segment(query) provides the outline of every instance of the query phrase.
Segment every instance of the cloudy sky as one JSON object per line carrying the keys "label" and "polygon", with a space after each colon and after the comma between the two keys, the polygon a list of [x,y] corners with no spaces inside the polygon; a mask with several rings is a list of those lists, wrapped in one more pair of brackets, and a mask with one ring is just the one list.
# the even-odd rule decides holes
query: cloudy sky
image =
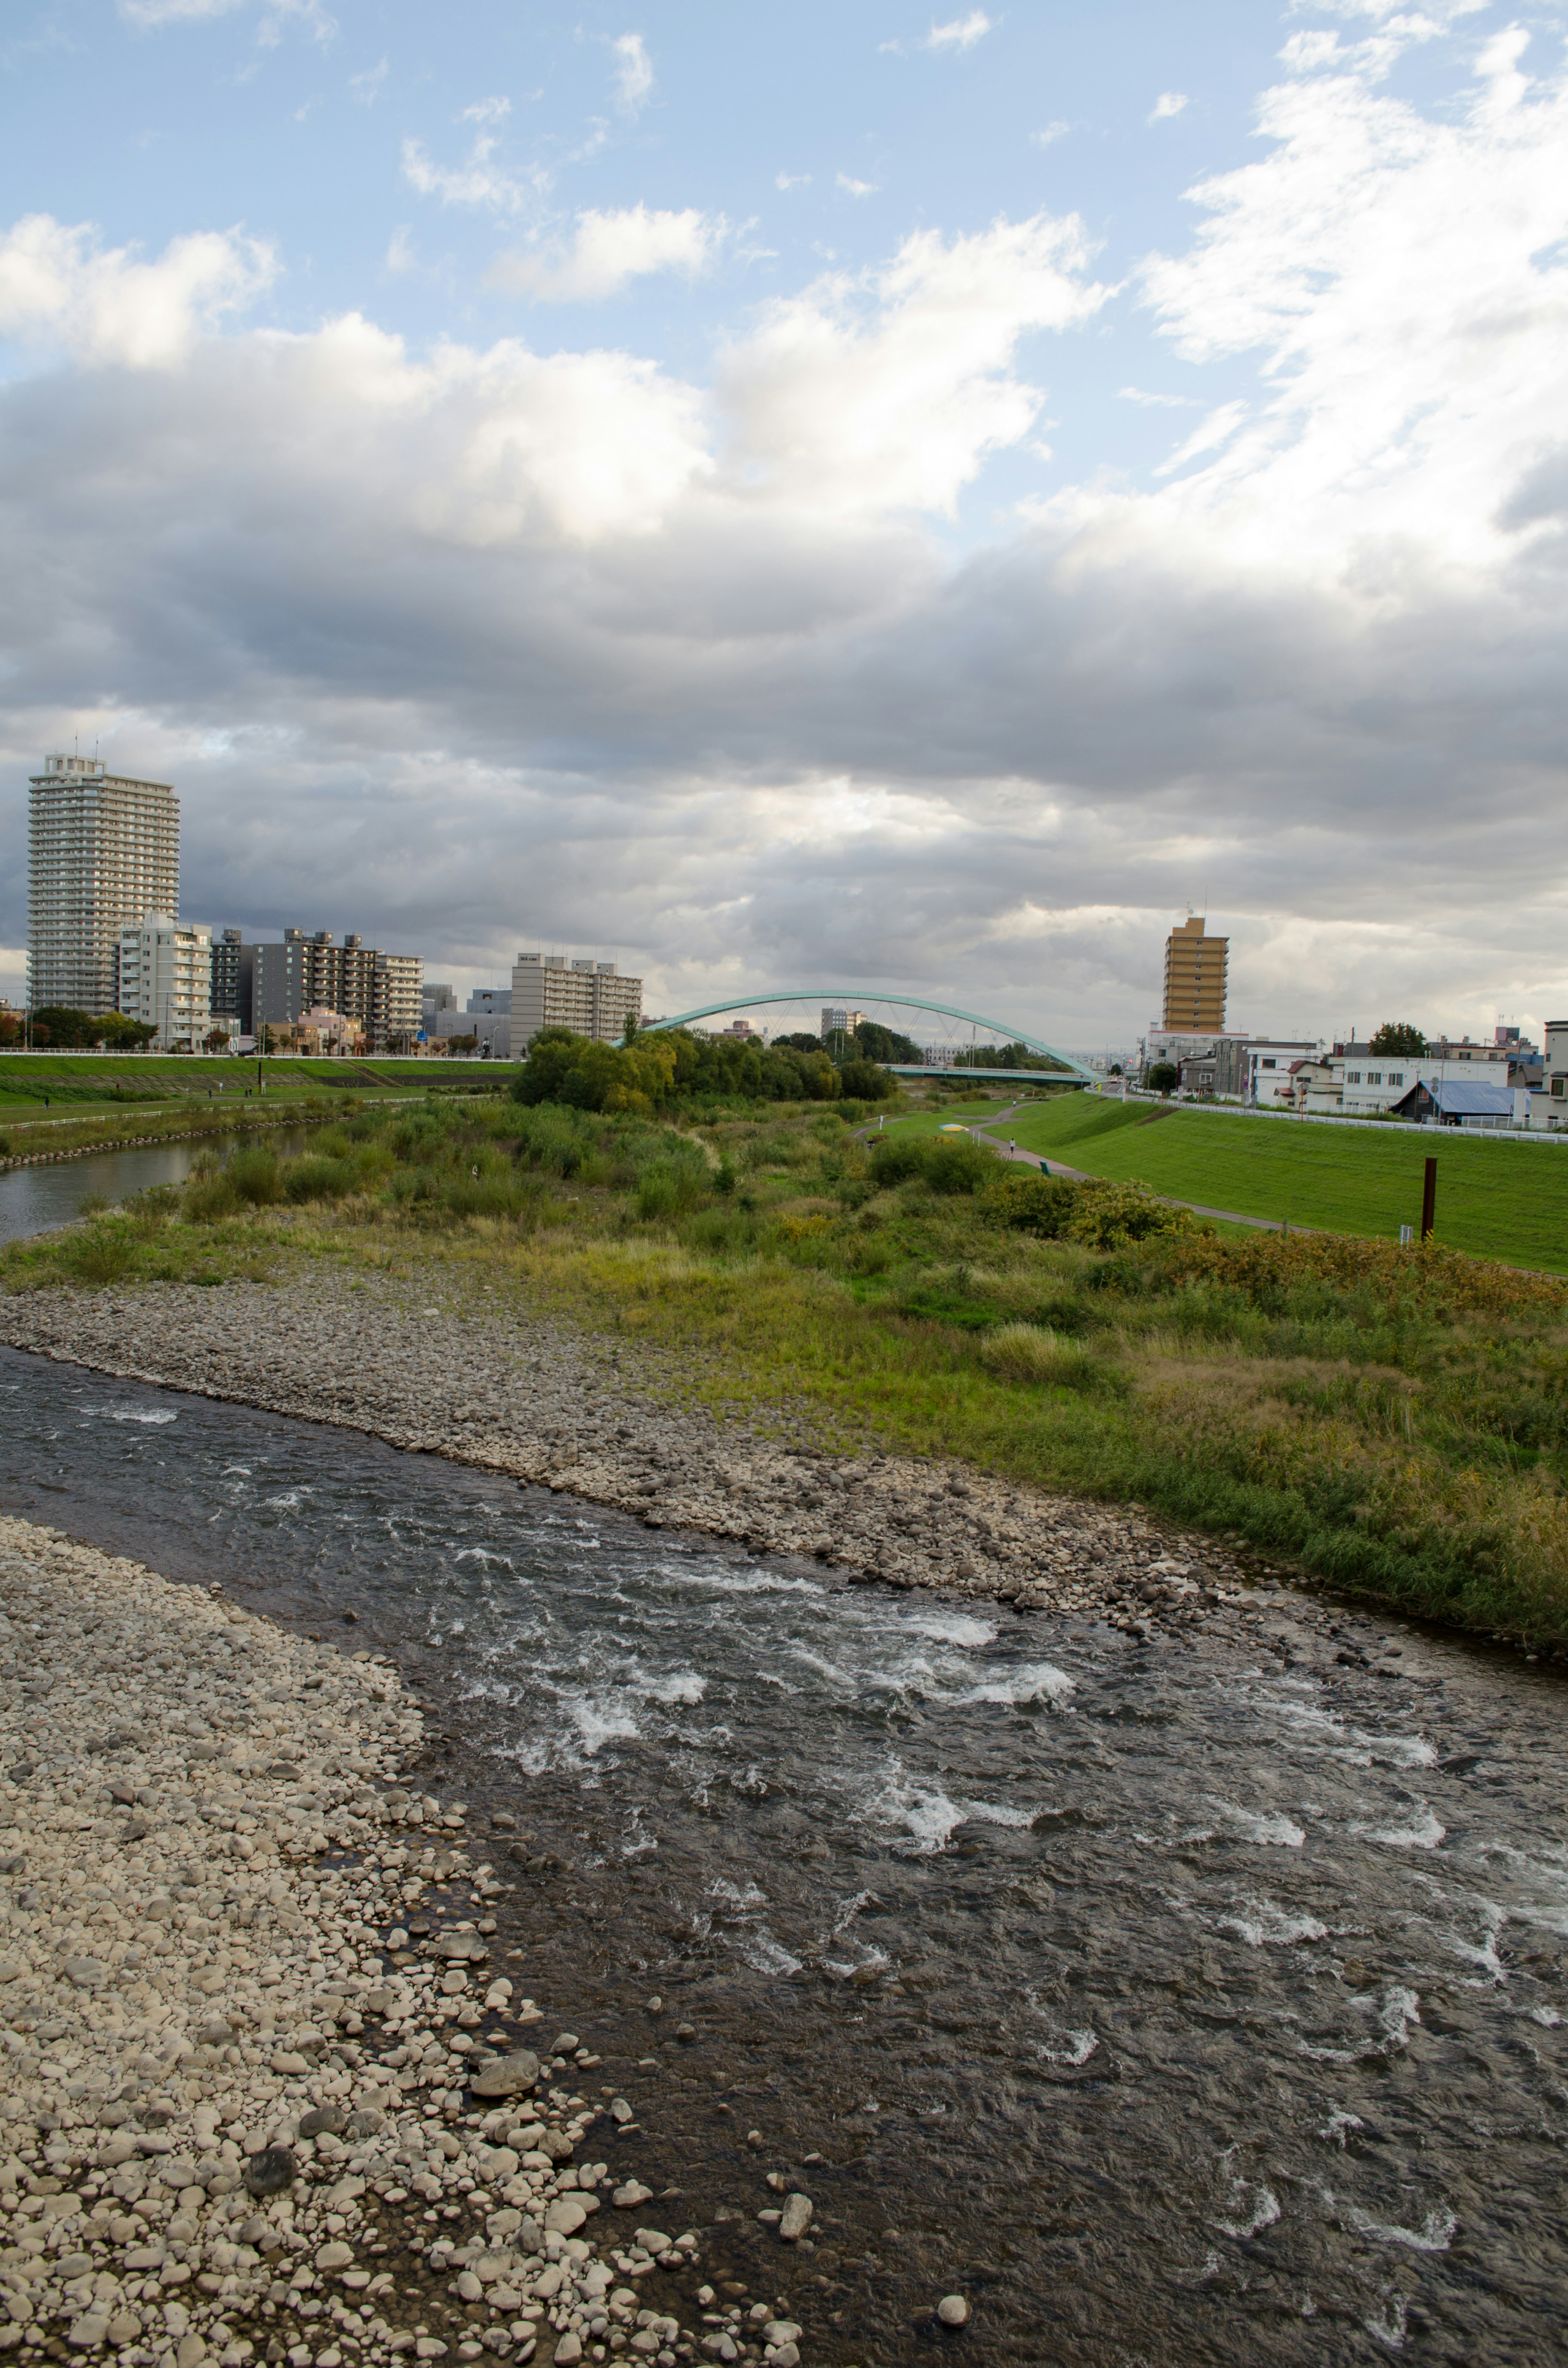
{"label": "cloudy sky", "polygon": [[1156,1008],[1163,935],[1191,905],[1232,935],[1233,1022],[1316,1035],[1398,1015],[1470,1033],[1568,1014],[1564,750],[1568,744],[1568,97],[1562,19],[1455,0],[999,6],[934,17],[898,0],[801,0],[790,10],[468,0],[12,0],[0,39],[8,132],[0,159],[0,826],[5,830],[0,991],[21,990],[27,773],[73,741],[182,795],[185,914],[218,926],[358,928],[465,985],[504,977],[519,945],[600,954],[646,974],[653,1010],[790,985],[908,985],[1084,1047],[1128,1042]]}

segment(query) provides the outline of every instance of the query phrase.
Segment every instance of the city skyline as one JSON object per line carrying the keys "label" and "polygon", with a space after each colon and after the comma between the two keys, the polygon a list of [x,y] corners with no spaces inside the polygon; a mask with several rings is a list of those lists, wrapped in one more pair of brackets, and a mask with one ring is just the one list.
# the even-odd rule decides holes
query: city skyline
{"label": "city skyline", "polygon": [[[482,4],[433,43],[421,9],[121,0],[40,0],[6,54],[21,105],[0,173],[0,398],[9,541],[0,826],[19,848],[28,779],[44,749],[96,745],[111,769],[180,785],[185,912],[252,929],[324,903],[465,987],[505,978],[517,942],[549,929],[643,976],[651,1008],[681,1009],[792,978],[953,987],[1067,1044],[1131,1040],[1159,1006],[1161,945],[1190,904],[1229,937],[1232,1021],[1334,1036],[1389,1015],[1481,1036],[1503,1012],[1539,1036],[1568,993],[1561,925],[1564,642],[1562,45],[1560,31],[1456,0],[1415,16],[1367,0],[1290,8],[922,13],[808,7],[786,27],[672,9],[513,16]],[[0,990],[19,993],[25,925],[14,865],[0,894]]]}

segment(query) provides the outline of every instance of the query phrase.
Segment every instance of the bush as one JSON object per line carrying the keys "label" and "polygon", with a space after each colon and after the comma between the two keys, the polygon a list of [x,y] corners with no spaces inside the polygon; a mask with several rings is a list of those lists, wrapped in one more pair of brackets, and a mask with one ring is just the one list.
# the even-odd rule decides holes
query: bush
{"label": "bush", "polygon": [[185,1189],[185,1215],[193,1223],[212,1224],[237,1213],[243,1204],[228,1178],[221,1174],[195,1177]]}
{"label": "bush", "polygon": [[645,1221],[665,1219],[688,1214],[706,1198],[709,1186],[708,1171],[692,1161],[660,1160],[644,1169],[638,1181],[634,1204],[637,1216]]}
{"label": "bush", "polygon": [[1008,1380],[1083,1389],[1096,1384],[1103,1376],[1094,1359],[1080,1344],[1048,1328],[1019,1322],[1004,1326],[990,1333],[980,1344],[980,1356],[990,1369]]}
{"label": "bush", "polygon": [[870,1155],[870,1171],[873,1181],[879,1189],[885,1189],[926,1174],[928,1145],[926,1138],[911,1134],[886,1136],[874,1144]]}
{"label": "bush", "polygon": [[309,1156],[291,1163],[283,1173],[283,1188],[287,1201],[296,1205],[312,1201],[332,1201],[347,1197],[357,1189],[359,1178],[352,1160]]}
{"label": "bush", "polygon": [[1065,1231],[1066,1237],[1100,1250],[1117,1250],[1154,1236],[1187,1234],[1197,1229],[1191,1212],[1160,1200],[1140,1182],[1112,1183],[1091,1179],[1075,1186],[1079,1205]]}
{"label": "bush", "polygon": [[73,1243],[63,1255],[62,1262],[76,1280],[93,1286],[111,1285],[123,1280],[135,1261],[131,1245],[119,1236],[94,1232]]}
{"label": "bush", "polygon": [[1037,1171],[1005,1167],[992,1187],[991,1196],[1006,1224],[1045,1239],[1060,1239],[1078,1211],[1080,1189],[1074,1181]]}
{"label": "bush", "polygon": [[972,1194],[984,1189],[992,1178],[996,1164],[996,1156],[971,1139],[955,1137],[937,1138],[927,1143],[926,1165],[926,1178],[933,1190],[943,1195]]}
{"label": "bush", "polygon": [[234,1152],[222,1173],[237,1201],[256,1207],[278,1201],[283,1195],[278,1157],[270,1145],[244,1145]]}

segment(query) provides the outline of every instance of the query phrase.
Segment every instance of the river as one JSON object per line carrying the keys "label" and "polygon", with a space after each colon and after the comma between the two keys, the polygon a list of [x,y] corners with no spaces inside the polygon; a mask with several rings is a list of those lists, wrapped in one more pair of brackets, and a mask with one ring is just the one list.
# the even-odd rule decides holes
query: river
{"label": "river", "polygon": [[[244,1133],[176,1141],[114,1152],[103,1151],[0,1173],[0,1246],[63,1225],[78,1215],[86,1202],[103,1200],[115,1203],[157,1185],[183,1182],[204,1154],[225,1158],[236,1144],[257,1139]],[[285,1156],[304,1147],[305,1128],[271,1128],[261,1137]]]}
{"label": "river", "polygon": [[[971,2361],[1137,2368],[1412,2360],[1535,2364],[1562,2355],[1567,2301],[1563,1948],[1568,1924],[1563,1686],[1551,1674],[1455,1640],[1346,1616],[1314,1660],[1276,1598],[1245,1644],[1129,1642],[1084,1622],[838,1583],[819,1566],[770,1562],[345,1433],[0,1352],[4,1507],[229,1591],[302,1629],[395,1655],[430,1708],[430,1783],[467,1800],[476,1833],[501,1809],[555,1871],[521,1872],[506,1914],[540,2004],[589,2034],[647,2127],[625,2157],[705,2239],[709,2272],[790,2301],[812,2368],[886,2368],[939,2347],[930,2305],[956,2289],[974,2304],[960,2346]],[[787,2171],[816,2200],[815,2250],[787,2253],[758,2222],[767,2169]]]}

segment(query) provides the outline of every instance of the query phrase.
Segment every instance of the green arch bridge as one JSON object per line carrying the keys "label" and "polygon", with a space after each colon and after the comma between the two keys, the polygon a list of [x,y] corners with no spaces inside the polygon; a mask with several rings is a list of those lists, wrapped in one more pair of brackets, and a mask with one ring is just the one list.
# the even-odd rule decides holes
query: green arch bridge
{"label": "green arch bridge", "polygon": [[[723,1014],[795,1002],[854,1009],[869,1005],[890,1005],[902,1009],[928,1013],[988,1031],[1056,1064],[1060,1071],[1083,1084],[1098,1084],[1097,1075],[1074,1056],[1012,1025],[924,996],[863,985],[853,991],[840,988],[778,989],[763,994],[731,997],[647,1023],[643,1032],[650,1033],[680,1028]],[[962,1075],[1016,1079],[1051,1074],[1048,1072],[989,1069],[965,1062]],[[939,1064],[886,1064],[897,1076],[949,1075],[952,1072]]]}

